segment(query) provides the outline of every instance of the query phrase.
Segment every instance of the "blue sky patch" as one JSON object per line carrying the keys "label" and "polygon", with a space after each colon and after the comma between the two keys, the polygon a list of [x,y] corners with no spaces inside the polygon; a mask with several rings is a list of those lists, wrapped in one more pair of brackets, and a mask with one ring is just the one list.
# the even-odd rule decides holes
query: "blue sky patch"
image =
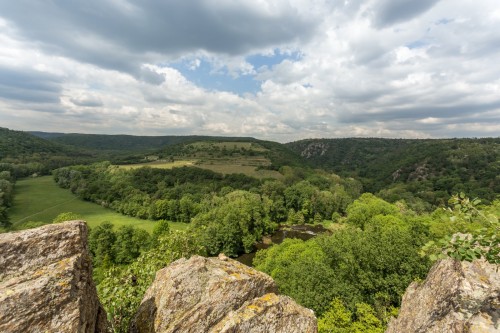
{"label": "blue sky patch", "polygon": [[[236,78],[230,75],[226,69],[214,71],[210,62],[200,59],[199,67],[193,66],[193,60],[190,59],[168,64],[169,66],[178,70],[190,81],[203,88],[209,90],[228,91],[240,95],[248,93],[254,94],[260,91],[261,82],[255,79],[254,75],[240,75]],[[272,56],[260,55],[254,55],[248,56],[245,60],[253,66],[256,71],[260,68],[264,67],[271,68],[276,65],[287,59],[296,60],[300,59],[300,55],[297,51],[288,54],[276,52]]]}

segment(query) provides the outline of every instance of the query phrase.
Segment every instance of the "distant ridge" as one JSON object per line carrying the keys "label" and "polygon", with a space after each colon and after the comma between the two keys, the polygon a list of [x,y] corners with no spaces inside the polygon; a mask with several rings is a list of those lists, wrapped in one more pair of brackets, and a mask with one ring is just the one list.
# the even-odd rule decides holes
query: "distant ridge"
{"label": "distant ridge", "polygon": [[123,135],[89,134],[67,133],[50,133],[36,131],[38,132],[29,132],[34,135],[51,141],[82,148],[112,151],[152,151],[171,145],[201,141],[221,140],[228,141],[257,141],[257,139],[250,137],[228,137],[191,135],[187,136],[145,136]]}
{"label": "distant ridge", "polygon": [[[307,160],[310,166],[332,171],[342,176],[348,176],[360,179],[363,183],[365,190],[374,193],[389,187],[397,191],[408,191],[424,198],[433,192],[444,198],[451,194],[464,191],[470,195],[492,200],[500,194],[500,137],[491,138],[416,139],[347,138],[337,139],[310,139],[287,143],[287,147]],[[412,186],[396,188],[396,184],[406,184]]]}

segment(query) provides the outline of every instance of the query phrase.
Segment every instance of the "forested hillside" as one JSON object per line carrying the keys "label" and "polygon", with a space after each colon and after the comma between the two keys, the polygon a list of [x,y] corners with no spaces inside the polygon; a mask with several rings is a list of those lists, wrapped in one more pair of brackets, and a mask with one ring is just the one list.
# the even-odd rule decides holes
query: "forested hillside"
{"label": "forested hillside", "polygon": [[451,194],[463,191],[474,197],[480,197],[491,202],[500,191],[500,138],[468,139],[448,139],[426,140],[359,138],[347,138],[345,139],[312,139],[288,143],[287,146],[309,161],[311,166],[333,171],[343,176],[352,176],[362,181],[365,191],[376,193],[391,201],[403,199],[421,206],[423,202],[435,205],[444,205]]}
{"label": "forested hillside", "polygon": [[299,155],[282,145],[276,142],[260,140],[248,137],[228,137],[206,136],[144,136],[120,135],[74,134],[31,132],[32,134],[53,142],[76,147],[80,149],[84,148],[92,150],[98,150],[117,153],[129,153],[128,156],[120,155],[115,157],[117,162],[135,163],[141,160],[148,154],[157,154],[159,158],[200,157],[218,156],[223,157],[239,154],[250,156],[260,155],[270,160],[275,170],[284,165],[304,165],[303,160]]}
{"label": "forested hillside", "polygon": [[[321,333],[343,328],[339,332],[383,332],[391,315],[397,315],[401,296],[409,282],[425,278],[432,261],[445,254],[461,260],[473,260],[482,256],[493,263],[500,263],[498,217],[500,213],[499,189],[500,172],[499,139],[400,140],[378,139],[350,139],[304,140],[285,145],[251,138],[95,136],[50,134],[47,140],[26,133],[1,129],[0,134],[1,159],[0,168],[0,230],[23,228],[22,224],[10,226],[8,211],[16,194],[15,180],[21,177],[52,173],[55,183],[81,199],[122,214],[150,221],[152,233],[132,225],[119,226],[107,221],[93,226],[88,240],[100,296],[112,321],[115,332],[126,332],[132,315],[157,270],[178,258],[195,254],[211,256],[221,253],[235,257],[248,252],[265,243],[271,248],[256,253],[254,265],[274,278],[281,292],[314,310],[319,319]],[[269,244],[277,228],[286,233],[293,225],[320,224],[328,229],[327,233],[306,241],[289,239],[280,244]],[[459,240],[450,238],[456,232],[471,233],[471,239]],[[56,142],[59,137],[69,139],[65,144]],[[182,231],[170,229],[175,225],[182,225]],[[76,216],[69,211],[60,216]],[[32,221],[35,226],[45,222]]]}
{"label": "forested hillside", "polygon": [[[123,135],[78,134],[76,133],[64,134],[53,134],[41,132],[33,132],[35,135],[49,139],[50,141],[83,148],[103,150],[114,151],[147,151],[156,150],[168,145],[172,145],[182,143],[187,143],[196,141],[200,141],[212,138],[217,139],[217,137],[197,136],[145,136]],[[229,138],[229,140],[242,140],[251,138]]]}
{"label": "forested hillside", "polygon": [[13,177],[17,178],[35,174],[49,174],[51,170],[64,166],[89,162],[98,160],[101,157],[91,151],[48,141],[32,135],[26,132],[10,130],[4,128],[0,128],[0,171],[7,171],[11,172]]}

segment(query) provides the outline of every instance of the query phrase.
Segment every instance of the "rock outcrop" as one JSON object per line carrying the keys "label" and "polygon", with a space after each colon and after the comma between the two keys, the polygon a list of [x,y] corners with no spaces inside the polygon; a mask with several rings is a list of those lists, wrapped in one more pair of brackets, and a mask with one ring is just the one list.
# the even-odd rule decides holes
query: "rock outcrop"
{"label": "rock outcrop", "polygon": [[426,280],[421,284],[415,282],[410,285],[403,296],[402,304],[399,316],[390,322],[386,333],[440,333],[444,332],[461,333],[500,332],[500,274],[499,267],[483,261],[465,262],[460,262],[447,259],[436,263],[430,271]]}
{"label": "rock outcrop", "polygon": [[156,279],[146,293],[131,326],[131,332],[154,332],[158,333],[175,332],[232,332],[275,332],[300,333],[317,332],[317,321],[312,311],[300,306],[288,297],[275,294],[277,288],[271,277],[222,255],[217,258],[207,258],[195,256],[188,260],[184,259],[177,260],[169,266],[157,272]]}
{"label": "rock outcrop", "polygon": [[91,262],[87,249],[87,227],[84,221],[70,221],[60,224],[54,224],[20,232],[0,234],[0,332],[87,332],[91,333],[107,331],[106,315],[100,304],[92,278]]}

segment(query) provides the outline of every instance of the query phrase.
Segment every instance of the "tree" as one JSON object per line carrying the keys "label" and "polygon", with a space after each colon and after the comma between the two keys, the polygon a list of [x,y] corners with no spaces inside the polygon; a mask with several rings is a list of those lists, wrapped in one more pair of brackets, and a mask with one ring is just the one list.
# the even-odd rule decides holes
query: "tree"
{"label": "tree", "polygon": [[284,242],[278,245],[273,245],[270,249],[258,251],[253,262],[255,268],[268,274],[275,280],[281,292],[295,299],[299,304],[312,309],[318,314],[323,313],[327,308],[331,300],[335,295],[336,289],[339,285],[332,269],[328,267],[326,255],[316,243],[309,241],[305,242],[298,239],[285,239]]}
{"label": "tree", "polygon": [[216,255],[221,252],[229,256],[235,256],[239,253],[244,252],[249,253],[253,248],[253,244],[261,239],[263,235],[271,233],[275,229],[276,225],[271,222],[266,206],[260,195],[246,191],[238,190],[230,193],[219,200],[208,198],[208,202],[202,203],[202,212],[192,219],[192,227],[195,234],[200,238],[201,242],[207,249],[210,255]]}
{"label": "tree", "polygon": [[[166,266],[175,260],[182,258],[189,258],[192,254],[206,255],[203,248],[198,242],[196,238],[185,232],[174,231],[166,235],[161,236],[156,247],[142,253],[134,262],[127,266],[122,267],[114,266],[106,271],[102,280],[97,287],[99,298],[105,309],[108,315],[113,331],[119,333],[128,332],[130,321],[135,313],[147,289],[153,281],[157,271]],[[105,229],[109,229],[108,225]]]}
{"label": "tree", "polygon": [[91,229],[89,236],[89,249],[91,253],[94,267],[105,266],[103,263],[111,264],[114,260],[115,256],[114,249],[114,244],[116,240],[116,235],[113,229],[113,225],[109,222],[103,222],[98,226]]}
{"label": "tree", "polygon": [[71,212],[64,212],[59,214],[53,219],[52,223],[58,223],[68,221],[76,220],[80,220],[82,219],[81,215]]}
{"label": "tree", "polygon": [[[463,192],[452,196],[449,200],[449,206],[445,209],[448,219],[447,223],[451,223],[450,232],[446,235],[438,240],[429,241],[426,245],[422,247],[422,255],[428,255],[430,259],[434,261],[447,256],[460,261],[471,261],[482,258],[493,264],[500,264],[500,224],[498,218],[498,214],[500,210],[500,201],[496,201],[489,207],[482,209],[479,208],[480,200],[476,198],[471,200]],[[493,210],[493,213],[489,213],[488,209]]]}
{"label": "tree", "polygon": [[163,219],[156,222],[153,228],[153,230],[151,238],[151,246],[153,247],[157,246],[159,242],[159,238],[163,236],[168,235],[170,231],[170,227],[168,221],[164,219]]}
{"label": "tree", "polygon": [[150,236],[145,230],[137,228],[130,226],[121,226],[116,233],[116,238],[112,248],[114,255],[114,262],[118,264],[128,264],[130,263],[139,256],[141,252],[149,247],[149,240]]}
{"label": "tree", "polygon": [[397,206],[391,204],[377,197],[370,193],[364,193],[361,197],[354,201],[347,209],[347,222],[357,227],[364,229],[366,223],[370,221],[374,216],[379,215],[399,215],[399,211]]}

